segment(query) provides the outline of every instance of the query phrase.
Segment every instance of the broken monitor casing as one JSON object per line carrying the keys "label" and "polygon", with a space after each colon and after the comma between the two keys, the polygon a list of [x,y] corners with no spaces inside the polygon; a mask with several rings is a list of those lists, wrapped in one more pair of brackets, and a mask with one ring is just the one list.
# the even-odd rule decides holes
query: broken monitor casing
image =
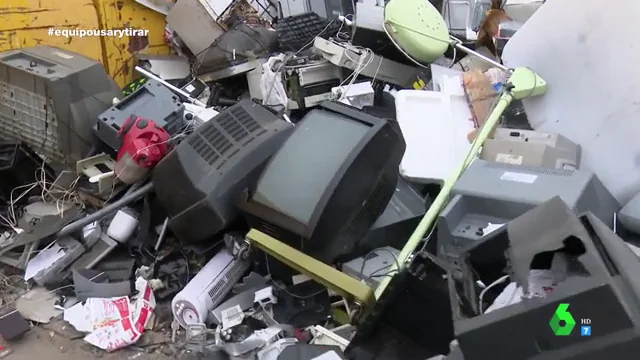
{"label": "broken monitor casing", "polygon": [[[466,360],[493,359],[498,360],[529,359],[584,359],[625,358],[627,353],[640,348],[639,328],[640,312],[640,263],[635,255],[612,230],[592,213],[578,216],[558,196],[511,221],[506,227],[507,240],[500,236],[474,244],[461,253],[461,259],[470,272],[487,274],[486,269],[502,269],[501,273],[494,273],[481,281],[487,284],[506,274],[519,286],[529,290],[529,273],[541,256],[561,251],[572,260],[570,266],[581,270],[580,275],[568,277],[559,283],[544,297],[525,298],[521,301],[477,316],[462,316],[457,296],[450,295],[456,335]],[[567,304],[576,324],[569,336],[556,336],[550,324],[559,304]],[[594,328],[589,338],[581,335],[581,325],[584,321]],[[470,290],[477,279],[468,275],[466,288]],[[449,278],[450,292],[455,294],[454,280]],[[509,341],[504,341],[504,334],[509,334]]]}
{"label": "broken monitor casing", "polygon": [[498,226],[514,219],[555,196],[560,196],[567,205],[579,213],[590,211],[609,226],[613,225],[614,213],[620,209],[620,205],[594,173],[582,170],[560,169],[550,169],[530,166],[495,163],[482,160],[477,160],[472,163],[455,184],[451,195],[451,199],[439,216],[437,229],[438,256],[445,259],[462,248],[482,239]]}

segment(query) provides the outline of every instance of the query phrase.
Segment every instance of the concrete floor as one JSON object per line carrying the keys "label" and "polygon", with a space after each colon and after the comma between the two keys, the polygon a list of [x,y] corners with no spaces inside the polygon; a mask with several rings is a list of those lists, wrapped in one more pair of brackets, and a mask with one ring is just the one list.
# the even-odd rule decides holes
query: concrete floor
{"label": "concrete floor", "polygon": [[154,359],[163,360],[175,359],[172,347],[164,341],[164,335],[152,332],[145,336],[134,346],[111,353],[107,353],[84,342],[81,335],[74,330],[68,324],[61,320],[55,320],[50,323],[37,326],[18,340],[6,343],[6,347],[13,351],[3,359],[12,360],[33,360],[42,359],[53,360],[86,359],[125,360],[150,360]]}

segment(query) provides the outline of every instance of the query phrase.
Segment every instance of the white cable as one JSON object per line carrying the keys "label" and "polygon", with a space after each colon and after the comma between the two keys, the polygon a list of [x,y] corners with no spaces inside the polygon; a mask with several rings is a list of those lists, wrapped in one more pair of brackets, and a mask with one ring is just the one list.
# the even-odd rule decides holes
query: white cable
{"label": "white cable", "polygon": [[[342,91],[339,101],[344,99],[347,95],[351,87],[355,82],[363,70],[373,62],[375,55],[371,49],[365,48],[355,47],[363,53],[360,54],[358,59],[352,59],[348,52],[353,51],[347,47],[345,53],[344,51],[345,56],[352,62],[356,63],[356,67],[352,73],[339,84],[339,88],[343,86],[345,82],[350,81],[345,90],[346,91]],[[374,80],[377,75],[381,62],[380,62],[374,76]]]}
{"label": "white cable", "polygon": [[498,279],[493,282],[484,289],[481,292],[479,296],[479,306],[480,314],[484,314],[483,305],[483,298],[487,291],[493,287],[507,280],[511,276],[507,275],[504,275]]}

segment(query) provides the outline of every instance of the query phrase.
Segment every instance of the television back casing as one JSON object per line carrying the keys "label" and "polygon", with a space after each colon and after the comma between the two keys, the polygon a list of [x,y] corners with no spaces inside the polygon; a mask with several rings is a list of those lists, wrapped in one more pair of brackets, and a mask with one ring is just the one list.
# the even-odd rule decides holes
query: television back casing
{"label": "television back casing", "polygon": [[293,128],[292,124],[277,117],[265,107],[246,99],[228,108],[198,128],[165,157],[152,171],[152,179],[156,195],[167,211],[170,219],[168,224],[178,238],[184,241],[191,242],[204,240],[224,229],[228,225],[239,215],[237,202],[242,192],[254,184],[266,162],[292,132]]}

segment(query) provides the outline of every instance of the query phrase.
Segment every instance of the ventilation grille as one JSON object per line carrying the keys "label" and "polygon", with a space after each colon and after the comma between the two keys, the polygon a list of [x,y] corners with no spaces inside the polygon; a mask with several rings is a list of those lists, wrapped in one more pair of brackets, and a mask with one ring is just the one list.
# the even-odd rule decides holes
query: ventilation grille
{"label": "ventilation grille", "polygon": [[214,287],[209,290],[208,294],[215,305],[222,300],[223,293],[225,293],[228,286],[235,284],[237,279],[241,276],[244,271],[244,262],[233,260],[232,263],[232,268],[225,273],[224,277],[217,282]]}
{"label": "ventilation grille", "polygon": [[380,211],[386,207],[385,197],[385,189],[389,186],[383,179],[374,190],[372,194],[362,209],[344,230],[343,234],[350,237],[354,236],[358,238],[363,228],[368,229],[371,225],[380,215]]}
{"label": "ventilation grille", "polygon": [[252,219],[255,224],[255,228],[267,235],[280,240],[282,237],[277,227],[264,221],[263,220],[256,217],[252,216]]}
{"label": "ventilation grille", "polygon": [[501,163],[485,162],[483,166],[493,168],[509,171],[513,171],[518,170],[537,174],[544,175],[562,176],[569,177],[573,175],[575,171],[572,169],[566,169],[544,168],[532,166],[524,165],[513,165]]}
{"label": "ventilation grille", "polygon": [[240,106],[234,106],[221,113],[211,120],[202,125],[197,132],[192,135],[188,141],[188,143],[198,154],[204,160],[212,167],[219,169],[230,159],[239,152],[240,149],[267,132],[245,109]]}

